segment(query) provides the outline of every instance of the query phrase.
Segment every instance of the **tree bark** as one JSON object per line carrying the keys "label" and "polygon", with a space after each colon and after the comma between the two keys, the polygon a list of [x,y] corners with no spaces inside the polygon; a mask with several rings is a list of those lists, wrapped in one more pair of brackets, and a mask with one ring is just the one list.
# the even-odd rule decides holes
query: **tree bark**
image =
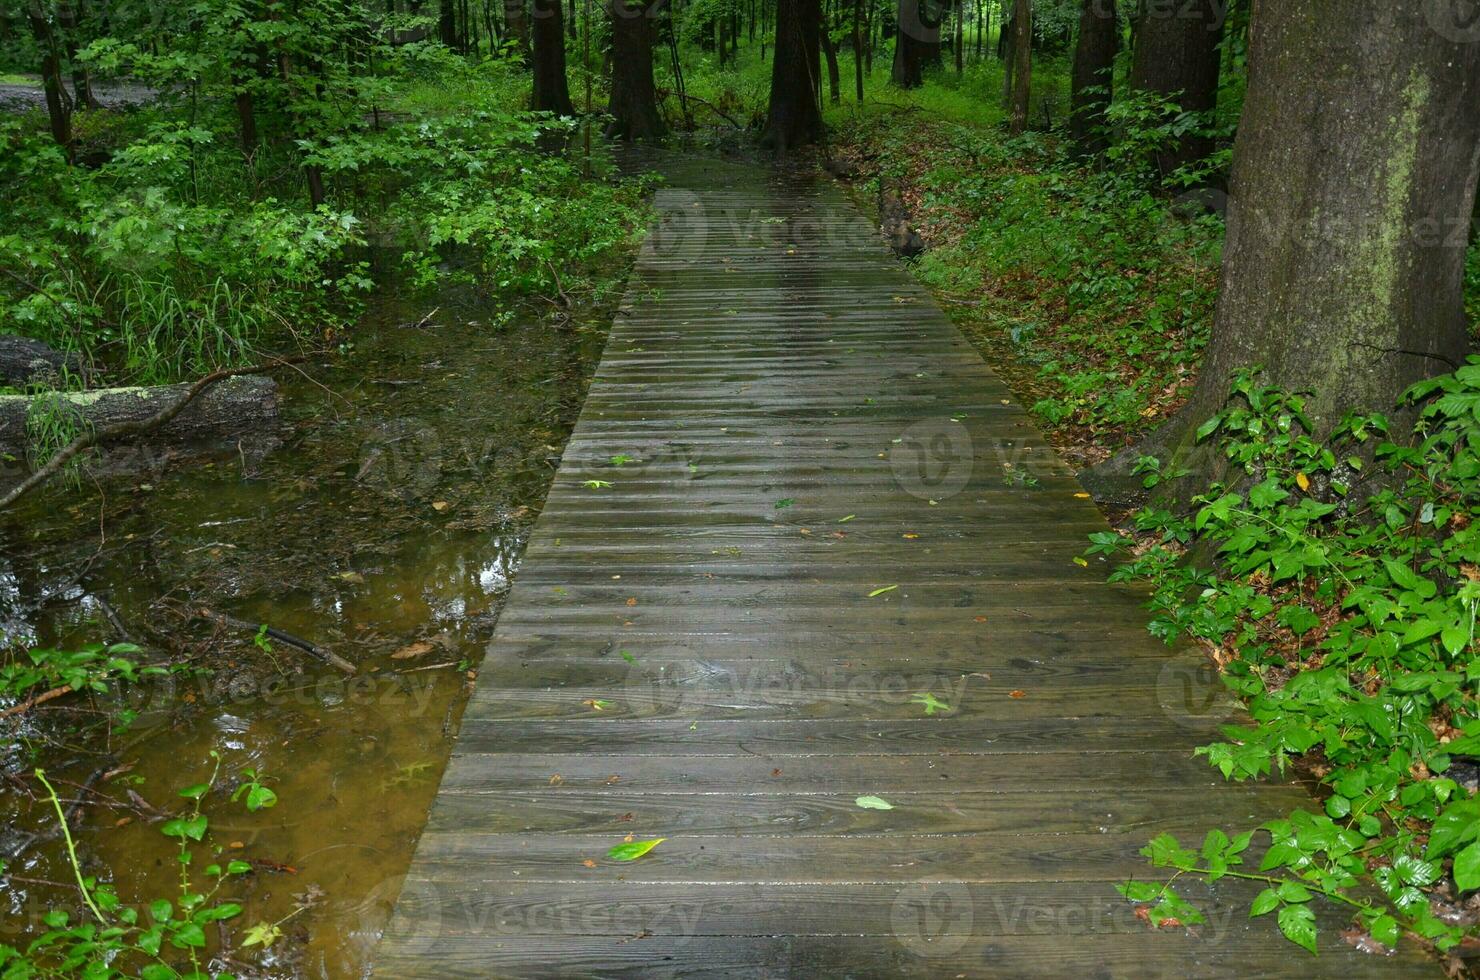
{"label": "tree bark", "polygon": [[42,57],[42,70],[44,93],[52,136],[70,160],[73,154],[71,122],[71,108],[62,82],[59,50],[51,22],[40,0],[29,0],[27,11],[33,34]]}
{"label": "tree bark", "polygon": [[665,128],[658,109],[653,72],[653,41],[652,14],[657,0],[610,0],[609,10],[612,24],[612,75],[609,111],[613,119],[607,130],[607,136],[627,139],[656,139],[663,135]]}
{"label": "tree bark", "polygon": [[856,99],[859,103],[863,102],[865,97],[864,74],[865,57],[863,48],[864,28],[863,14],[864,6],[864,0],[854,0],[852,42],[855,65],[855,79]]}
{"label": "tree bark", "polygon": [[503,24],[510,40],[514,41],[514,48],[522,58],[530,57],[530,7],[527,0],[503,0]]}
{"label": "tree bark", "polygon": [[[278,417],[277,385],[272,379],[259,376],[245,376],[222,381],[200,396],[156,433],[160,439],[180,440],[236,434],[275,425]],[[41,397],[60,399],[61,408],[92,429],[104,429],[124,423],[147,421],[187,393],[193,385],[180,384],[150,388],[106,389],[82,393],[58,393]],[[32,409],[33,398],[24,395],[0,396],[0,450],[21,455],[27,448],[27,419]]]}
{"label": "tree bark", "polygon": [[831,37],[830,24],[824,23],[820,32],[820,38],[826,62],[830,101],[835,104],[840,103],[840,71],[835,44]]}
{"label": "tree bark", "polygon": [[1010,130],[1014,134],[1021,134],[1026,130],[1029,116],[1031,89],[1032,26],[1033,22],[1031,0],[1015,0],[1013,23],[1013,59],[1011,70],[1013,77]]}
{"label": "tree bark", "polygon": [[820,102],[820,67],[819,60],[821,17],[819,0],[777,0],[775,45],[767,126],[761,142],[782,157],[795,148],[813,143],[820,139],[823,131]]}
{"label": "tree bark", "polygon": [[454,0],[439,0],[438,33],[440,42],[450,49],[457,50],[458,43],[456,9],[454,5]]}
{"label": "tree bark", "polygon": [[923,66],[939,57],[941,16],[932,14],[928,7],[931,0],[898,0],[895,48],[891,79],[895,85],[904,88],[915,88],[923,85]]}
{"label": "tree bark", "polygon": [[0,337],[0,384],[12,386],[44,381],[49,378],[59,377],[64,371],[76,376],[82,372],[80,360],[75,354],[60,352],[42,342],[23,337],[5,335]]}
{"label": "tree bark", "polygon": [[[1169,98],[1184,111],[1207,113],[1216,107],[1220,69],[1219,45],[1227,6],[1223,0],[1146,0],[1139,24],[1129,88]],[[1206,158],[1214,148],[1208,138],[1194,131],[1181,138],[1176,144],[1158,155],[1157,165],[1165,176],[1188,164]]]}
{"label": "tree bark", "polygon": [[1078,38],[1072,72],[1070,135],[1082,154],[1097,155],[1104,152],[1107,143],[1104,132],[1105,113],[1112,100],[1114,61],[1119,46],[1119,33],[1116,20],[1116,9],[1113,0],[1082,0]]}
{"label": "tree bark", "polygon": [[575,116],[575,111],[569,95],[565,64],[564,37],[561,0],[533,0],[533,80],[532,109],[539,111],[547,111],[564,116]]}
{"label": "tree bark", "polygon": [[1260,0],[1255,15],[1245,108],[1236,144],[1221,291],[1213,332],[1192,398],[1181,413],[1143,443],[1098,468],[1093,480],[1112,487],[1142,452],[1186,466],[1205,477],[1216,470],[1209,451],[1195,447],[1195,427],[1222,409],[1235,371],[1260,365],[1265,384],[1311,393],[1306,407],[1319,437],[1349,411],[1391,412],[1409,384],[1459,367],[1469,349],[1462,291],[1467,238],[1480,168],[1480,44],[1450,39],[1430,26],[1421,3],[1374,5],[1355,18],[1344,0]]}

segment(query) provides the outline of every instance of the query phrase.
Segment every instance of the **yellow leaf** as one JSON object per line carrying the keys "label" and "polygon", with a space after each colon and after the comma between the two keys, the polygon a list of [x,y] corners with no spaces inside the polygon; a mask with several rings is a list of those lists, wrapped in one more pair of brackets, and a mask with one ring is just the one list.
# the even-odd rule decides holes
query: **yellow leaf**
{"label": "yellow leaf", "polygon": [[1296,477],[1296,482],[1302,491],[1309,491],[1311,485],[1308,477],[1302,472],[1297,472]]}

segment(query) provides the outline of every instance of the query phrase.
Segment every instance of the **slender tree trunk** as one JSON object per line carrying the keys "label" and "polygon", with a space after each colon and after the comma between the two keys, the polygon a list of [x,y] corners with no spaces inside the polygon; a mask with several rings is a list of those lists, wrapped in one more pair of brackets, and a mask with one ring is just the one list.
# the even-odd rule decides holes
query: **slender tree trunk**
{"label": "slender tree trunk", "polygon": [[1025,131],[1028,122],[1031,91],[1032,19],[1031,0],[1015,0],[1013,23],[1013,62],[1011,68],[1013,79],[1010,130],[1013,134],[1020,134]]}
{"label": "slender tree trunk", "polygon": [[820,69],[819,60],[821,17],[819,0],[777,0],[775,44],[768,121],[762,141],[782,156],[799,147],[813,143],[821,138],[823,130],[820,103]]}
{"label": "slender tree trunk", "polygon": [[609,110],[613,119],[607,130],[607,136],[629,139],[654,139],[662,136],[665,128],[658,109],[653,73],[653,35],[651,13],[656,0],[637,0],[636,4],[624,0],[610,0],[612,32],[612,78]]}
{"label": "slender tree trunk", "polygon": [[[1129,86],[1133,89],[1167,97],[1188,112],[1210,112],[1216,105],[1220,68],[1219,45],[1224,24],[1225,0],[1156,0],[1142,8]],[[1210,139],[1194,130],[1158,156],[1157,164],[1163,176],[1211,154],[1213,147]]]}
{"label": "slender tree trunk", "polygon": [[52,135],[57,144],[63,148],[70,161],[73,153],[71,122],[71,107],[62,81],[59,49],[51,22],[40,0],[29,0],[27,12],[34,37],[42,58],[42,70],[44,93]]}
{"label": "slender tree trunk", "polygon": [[568,35],[572,41],[578,39],[577,27],[578,19],[577,0],[569,0],[568,9]]}
{"label": "slender tree trunk", "polygon": [[864,0],[854,0],[852,44],[855,64],[855,80],[856,98],[859,103],[863,102],[865,97],[863,40],[864,32],[863,12]]}
{"label": "slender tree trunk", "polygon": [[832,103],[837,104],[841,102],[840,89],[840,69],[835,45],[831,37],[830,23],[824,23],[820,32],[820,38],[826,61],[830,99]]}
{"label": "slender tree trunk", "polygon": [[74,104],[77,109],[99,108],[100,104],[91,90],[89,71],[76,55],[79,49],[78,39],[83,15],[81,0],[73,0],[73,2],[62,2],[57,5],[57,21],[61,31],[65,52],[71,71],[73,86]]}
{"label": "slender tree trunk", "polygon": [[1348,412],[1391,412],[1401,392],[1416,381],[1456,369],[1470,349],[1462,296],[1467,233],[1480,172],[1480,44],[1432,27],[1422,3],[1372,5],[1356,18],[1345,0],[1260,0],[1254,24],[1246,102],[1235,149],[1222,282],[1214,329],[1194,393],[1184,410],[1146,442],[1100,468],[1098,476],[1116,479],[1142,451],[1210,475],[1217,464],[1210,451],[1194,449],[1196,426],[1222,408],[1235,371],[1261,365],[1264,383],[1310,394],[1306,407],[1319,436]]}
{"label": "slender tree trunk", "polygon": [[964,8],[965,0],[955,0],[955,19],[954,42],[955,70],[958,76],[964,74]]}
{"label": "slender tree trunk", "polygon": [[551,112],[563,116],[575,116],[575,111],[569,95],[566,71],[561,0],[533,0],[533,86],[531,106],[534,110]]}
{"label": "slender tree trunk", "polygon": [[1070,134],[1082,154],[1093,155],[1103,153],[1106,147],[1104,131],[1106,109],[1111,103],[1115,57],[1118,49],[1119,33],[1113,0],[1082,0],[1078,40],[1073,63],[1071,101]]}

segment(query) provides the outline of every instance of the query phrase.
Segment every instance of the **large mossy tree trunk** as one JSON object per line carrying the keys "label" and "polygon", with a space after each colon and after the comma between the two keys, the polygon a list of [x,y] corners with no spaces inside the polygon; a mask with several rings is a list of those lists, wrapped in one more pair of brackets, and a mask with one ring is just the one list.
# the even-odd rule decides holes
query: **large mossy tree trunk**
{"label": "large mossy tree trunk", "polygon": [[1142,453],[1191,467],[1196,477],[1216,474],[1214,456],[1194,439],[1196,427],[1223,407],[1235,372],[1259,365],[1264,383],[1311,394],[1307,409],[1320,435],[1351,411],[1391,412],[1409,384],[1460,366],[1470,347],[1463,303],[1464,266],[1480,162],[1480,44],[1448,39],[1430,25],[1420,2],[1372,6],[1364,17],[1352,17],[1346,0],[1262,0],[1255,7],[1247,97],[1235,151],[1221,290],[1213,332],[1193,395],[1181,413],[1143,443],[1096,469],[1089,481],[1110,492]]}
{"label": "large mossy tree trunk", "polygon": [[1107,143],[1104,132],[1105,113],[1112,99],[1114,64],[1119,45],[1119,34],[1114,0],[1082,0],[1078,39],[1074,57],[1072,73],[1070,131],[1071,138],[1081,153],[1094,156],[1104,152]]}
{"label": "large mossy tree trunk", "polygon": [[[1216,107],[1221,62],[1219,50],[1228,5],[1226,0],[1146,0],[1139,18],[1129,88],[1168,98],[1186,112],[1207,112]],[[1188,164],[1207,157],[1213,150],[1212,142],[1198,130],[1191,131],[1156,156],[1158,167],[1165,176]],[[1348,11],[1347,19],[1368,19]],[[1319,54],[1312,51],[1312,61],[1322,60]],[[1272,5],[1262,2],[1260,13]],[[1301,0],[1286,0],[1298,7]]]}
{"label": "large mossy tree trunk", "polygon": [[891,74],[892,83],[903,88],[917,88],[923,84],[923,71],[926,64],[938,59],[940,43],[939,37],[942,13],[929,10],[930,0],[898,0],[895,45]]}
{"label": "large mossy tree trunk", "polygon": [[762,142],[782,157],[795,148],[817,142],[824,131],[820,103],[820,46],[821,12],[819,0],[777,0],[776,29],[769,111]]}
{"label": "large mossy tree trunk", "polygon": [[653,72],[653,29],[652,16],[657,0],[610,0],[612,31],[611,67],[612,74],[609,110],[613,119],[607,131],[608,136],[629,139],[655,139],[664,135],[665,127],[658,109]]}
{"label": "large mossy tree trunk", "polygon": [[533,0],[533,53],[532,62],[533,88],[531,106],[535,111],[547,111],[563,116],[574,116],[575,112],[569,93],[566,72],[561,0]]}

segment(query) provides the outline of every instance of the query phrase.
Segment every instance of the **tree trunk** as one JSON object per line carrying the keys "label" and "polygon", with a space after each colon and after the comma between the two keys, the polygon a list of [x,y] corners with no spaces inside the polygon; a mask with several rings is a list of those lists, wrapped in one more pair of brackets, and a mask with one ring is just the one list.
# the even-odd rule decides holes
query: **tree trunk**
{"label": "tree trunk", "polygon": [[955,70],[959,77],[964,73],[964,8],[965,0],[955,0],[955,19],[954,42]]}
{"label": "tree trunk", "polygon": [[1235,151],[1221,291],[1214,329],[1194,393],[1181,413],[1146,441],[1099,468],[1093,479],[1113,488],[1142,451],[1208,476],[1215,464],[1207,448],[1195,449],[1195,427],[1221,409],[1237,370],[1261,365],[1265,384],[1312,393],[1306,407],[1319,436],[1349,411],[1390,412],[1407,385],[1457,368],[1469,349],[1462,291],[1467,236],[1480,169],[1480,44],[1453,39],[1432,28],[1420,3],[1374,5],[1355,18],[1344,0],[1261,0],[1254,23],[1246,102]]}
{"label": "tree trunk", "polygon": [[1031,0],[1015,0],[1013,23],[1013,59],[1011,70],[1013,77],[1010,130],[1014,134],[1022,134],[1027,128],[1031,91],[1032,19]]}
{"label": "tree trunk", "polygon": [[[199,396],[181,414],[147,438],[178,440],[230,435],[269,428],[278,422],[277,385],[270,377],[243,376],[224,380]],[[60,409],[74,415],[78,421],[96,429],[122,423],[148,420],[185,394],[191,387],[190,383],[150,388],[105,389],[80,393],[58,393],[44,397],[58,399]],[[27,417],[33,409],[33,397],[22,395],[0,396],[0,450],[21,455],[27,450]]]}
{"label": "tree trunk", "polygon": [[662,136],[665,128],[658,110],[653,72],[653,36],[651,14],[656,0],[639,0],[635,4],[624,0],[610,0],[612,31],[612,78],[609,110],[614,119],[607,129],[607,136],[629,139],[655,139]]}
{"label": "tree trunk", "polygon": [[[1171,98],[1183,111],[1205,113],[1216,107],[1220,67],[1218,46],[1221,39],[1226,5],[1224,0],[1148,0],[1140,19],[1129,88]],[[1206,158],[1214,149],[1209,138],[1193,131],[1181,138],[1177,143],[1157,156],[1158,168],[1165,177],[1186,164]]]}
{"label": "tree trunk", "polygon": [[840,89],[840,70],[837,56],[836,47],[831,37],[830,26],[825,23],[820,32],[820,38],[826,61],[830,99],[832,103],[837,104],[841,102]]}
{"label": "tree trunk", "polygon": [[863,102],[865,97],[864,74],[864,53],[863,49],[864,27],[863,16],[864,0],[854,0],[852,41],[855,66],[855,78],[856,98],[859,103]]}
{"label": "tree trunk", "polygon": [[821,17],[819,0],[777,0],[775,45],[768,117],[763,143],[783,157],[793,149],[816,142],[823,132],[820,103],[820,71],[819,58]]}
{"label": "tree trunk", "polygon": [[561,0],[533,0],[533,81],[532,108],[537,111],[548,111],[563,116],[575,116],[575,111],[569,95],[566,73]]}
{"label": "tree trunk", "polygon": [[71,109],[62,81],[59,51],[50,20],[42,6],[41,0],[30,0],[27,9],[28,16],[36,42],[41,54],[44,93],[52,135],[57,144],[63,148],[70,161],[73,152],[71,124]]}
{"label": "tree trunk", "polygon": [[904,88],[915,88],[923,85],[923,70],[926,63],[939,58],[940,17],[931,15],[926,6],[931,0],[898,0],[895,48],[891,79],[895,85]]}
{"label": "tree trunk", "polygon": [[528,60],[530,54],[530,27],[528,11],[528,0],[504,0],[506,37],[512,42],[518,54]]}
{"label": "tree trunk", "polygon": [[453,0],[440,0],[439,5],[438,28],[439,39],[442,44],[453,50],[457,49],[457,34],[456,11]]}
{"label": "tree trunk", "polygon": [[0,335],[0,385],[17,386],[33,383],[43,383],[50,379],[58,379],[65,373],[76,377],[82,374],[82,363],[76,354],[60,352],[39,341],[17,336]]}
{"label": "tree trunk", "polygon": [[1082,154],[1095,155],[1103,153],[1107,143],[1104,132],[1105,113],[1111,101],[1115,60],[1119,39],[1114,3],[1109,0],[1082,0],[1078,40],[1073,63],[1071,101],[1070,134]]}
{"label": "tree trunk", "polygon": [[79,47],[78,40],[82,18],[81,0],[75,2],[62,2],[57,7],[57,20],[62,32],[65,51],[72,75],[74,104],[77,109],[99,108],[100,104],[91,90],[89,71],[77,56]]}

